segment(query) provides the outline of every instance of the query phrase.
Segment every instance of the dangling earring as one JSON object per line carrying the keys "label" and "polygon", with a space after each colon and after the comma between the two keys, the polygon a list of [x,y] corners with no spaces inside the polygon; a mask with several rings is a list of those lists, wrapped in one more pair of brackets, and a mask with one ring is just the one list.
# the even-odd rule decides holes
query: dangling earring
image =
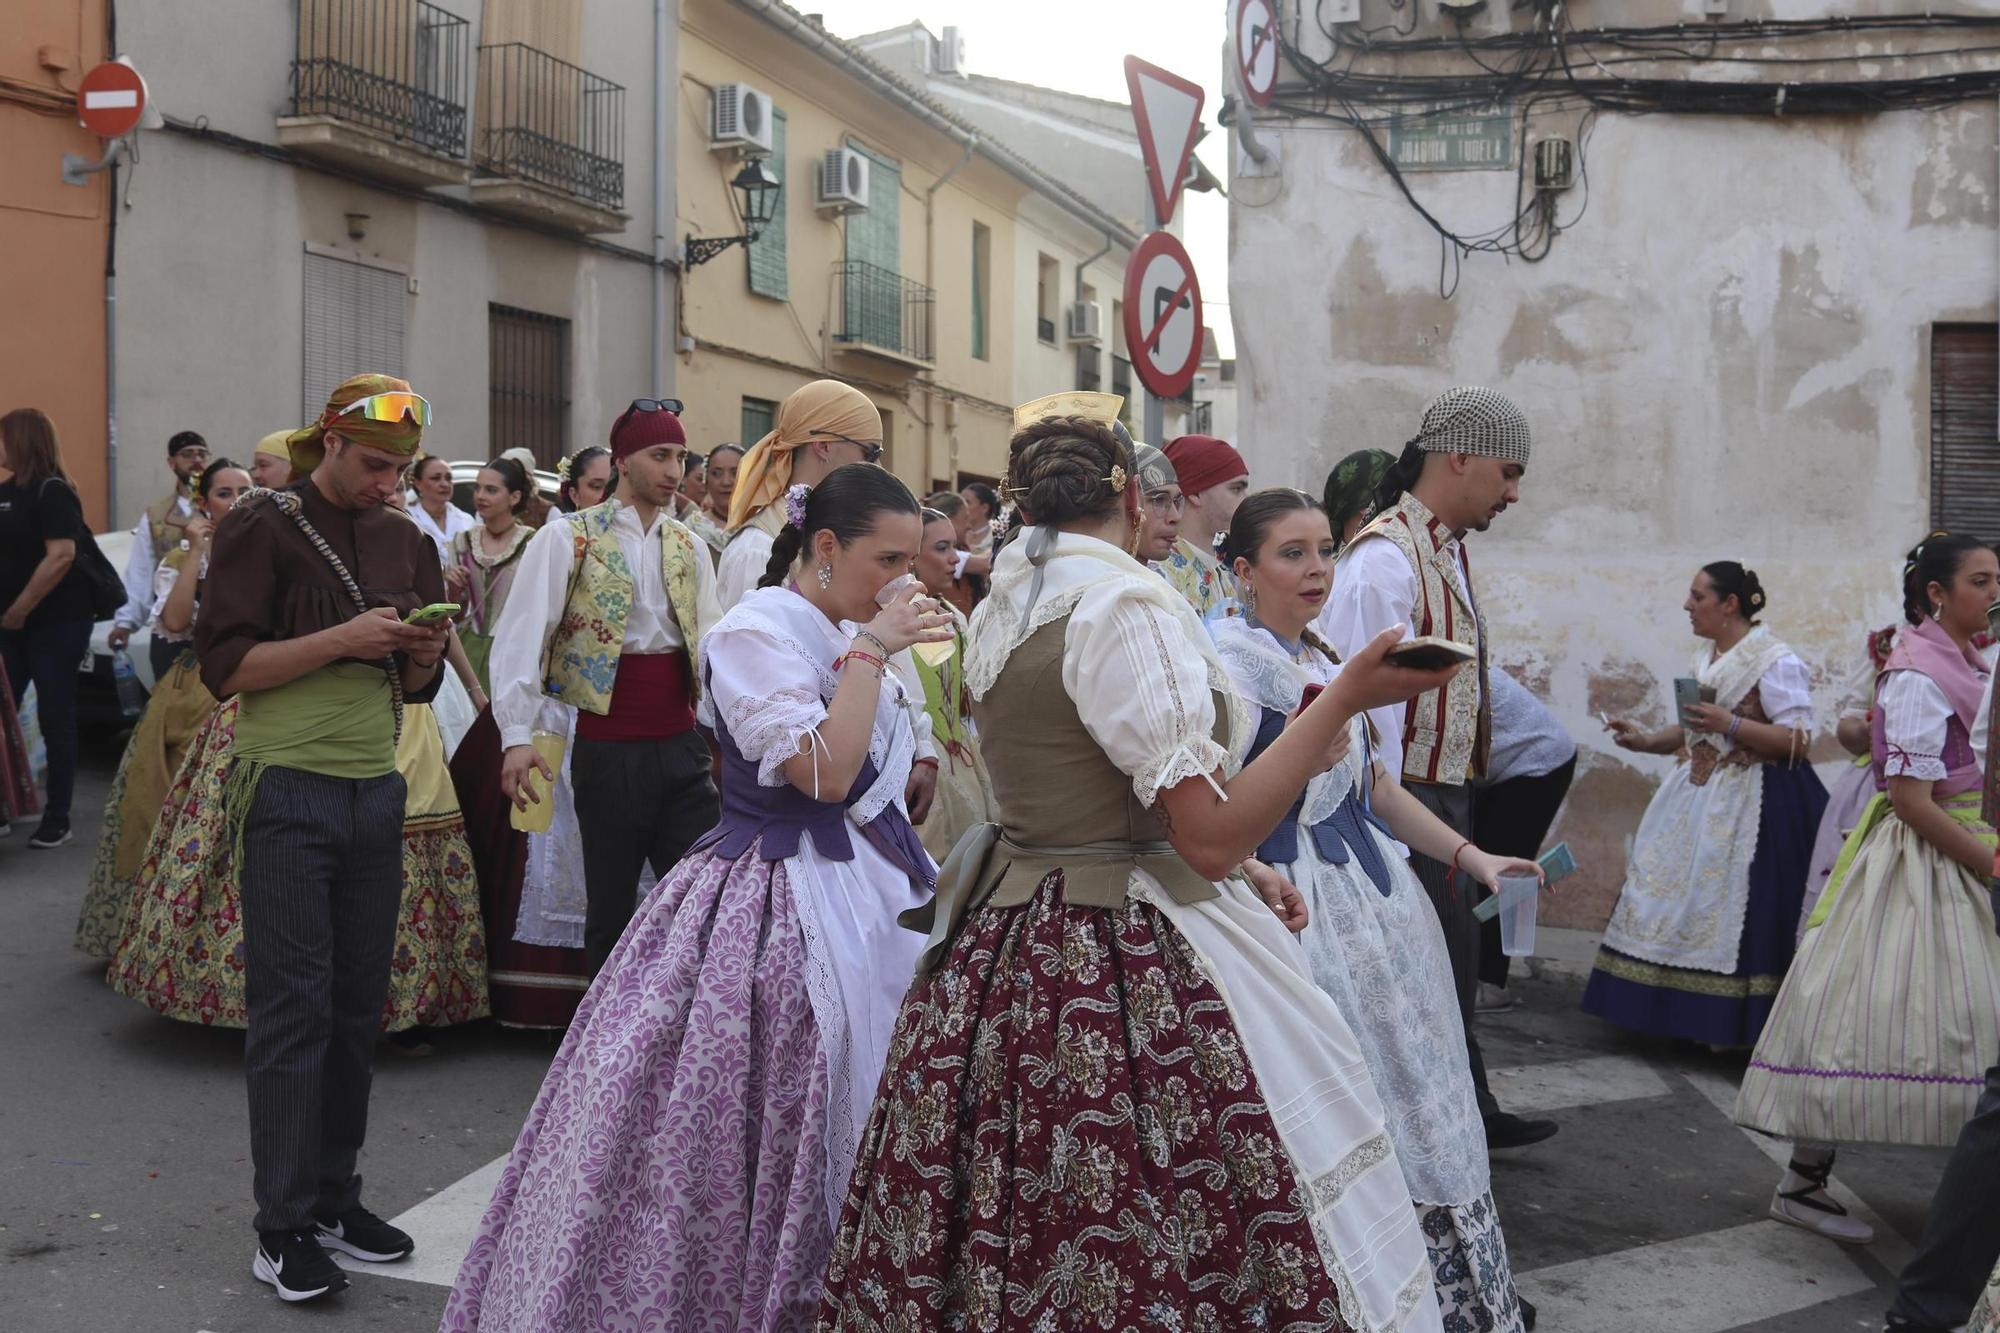
{"label": "dangling earring", "polygon": [[833,575],[829,564],[823,562],[818,565],[817,578],[822,591],[827,591],[830,587]]}
{"label": "dangling earring", "polygon": [[1931,616],[1934,622],[1941,623],[1942,615],[1942,608],[1941,604],[1935,604],[1932,609]]}
{"label": "dangling earring", "polygon": [[1245,583],[1240,585],[1240,593],[1243,604],[1243,611],[1246,616],[1254,616],[1255,612],[1256,596],[1254,586]]}

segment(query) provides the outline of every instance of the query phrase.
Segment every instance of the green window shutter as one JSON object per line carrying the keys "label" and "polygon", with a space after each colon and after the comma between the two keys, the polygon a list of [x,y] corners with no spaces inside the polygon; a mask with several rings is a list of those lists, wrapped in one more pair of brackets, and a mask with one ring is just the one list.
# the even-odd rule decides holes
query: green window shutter
{"label": "green window shutter", "polygon": [[896,348],[902,345],[902,309],[900,241],[900,164],[851,142],[849,146],[870,160],[869,206],[867,211],[846,218],[845,259],[872,267],[850,273],[846,285],[845,326],[851,337],[879,346]]}
{"label": "green window shutter", "polygon": [[739,437],[746,450],[773,430],[778,406],[776,401],[747,397],[742,398],[741,415],[741,433]]}
{"label": "green window shutter", "polygon": [[781,183],[772,220],[756,240],[748,245],[748,286],[753,293],[781,300],[789,299],[786,239],[787,205],[789,194],[786,158],[786,116],[774,110],[772,120],[773,152],[766,164]]}
{"label": "green window shutter", "polygon": [[990,230],[982,224],[974,223],[972,238],[971,292],[972,312],[971,344],[973,358],[981,360],[988,360],[988,306],[990,294],[991,247]]}

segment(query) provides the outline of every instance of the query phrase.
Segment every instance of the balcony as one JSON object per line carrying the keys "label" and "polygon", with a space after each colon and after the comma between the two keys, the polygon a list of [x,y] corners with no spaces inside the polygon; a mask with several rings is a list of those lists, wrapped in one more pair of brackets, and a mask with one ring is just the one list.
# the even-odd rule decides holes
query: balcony
{"label": "balcony", "polygon": [[423,0],[298,0],[298,38],[291,73],[291,112],[277,121],[277,142],[299,153],[397,184],[419,187],[465,183],[471,174],[464,160],[467,114],[465,99],[469,22]]}
{"label": "balcony", "polygon": [[1076,377],[1078,390],[1095,392],[1100,390],[1102,381],[1101,360],[1098,347],[1084,344],[1076,349]]}
{"label": "balcony", "polygon": [[832,340],[839,349],[912,369],[932,369],[935,365],[933,336],[935,296],[933,289],[895,272],[863,261],[836,262],[834,270],[838,287]]}
{"label": "balcony", "polygon": [[499,212],[584,233],[621,232],[629,218],[623,211],[624,87],[520,42],[480,46],[472,199]]}

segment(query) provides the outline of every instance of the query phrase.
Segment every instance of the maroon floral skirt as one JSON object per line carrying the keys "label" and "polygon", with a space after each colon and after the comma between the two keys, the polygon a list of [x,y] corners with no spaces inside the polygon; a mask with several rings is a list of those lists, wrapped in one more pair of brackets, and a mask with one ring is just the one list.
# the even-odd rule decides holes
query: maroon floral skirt
{"label": "maroon floral skirt", "polygon": [[945,963],[906,998],[835,1240],[818,1326],[821,1333],[882,1333],[938,1329],[992,1333],[1047,1329],[1346,1330],[1298,1186],[1225,1001],[1192,948],[1156,909],[1133,899],[1114,910],[1066,907],[1055,871],[1027,905],[972,913]]}

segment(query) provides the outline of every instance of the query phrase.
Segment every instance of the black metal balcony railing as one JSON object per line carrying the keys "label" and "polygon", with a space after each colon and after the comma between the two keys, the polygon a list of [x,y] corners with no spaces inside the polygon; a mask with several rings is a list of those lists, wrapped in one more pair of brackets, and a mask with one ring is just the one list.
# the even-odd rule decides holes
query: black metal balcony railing
{"label": "black metal balcony railing", "polygon": [[520,42],[479,46],[478,127],[475,162],[481,172],[530,180],[614,210],[623,204],[624,87]]}
{"label": "black metal balcony railing", "polygon": [[1094,346],[1085,345],[1078,348],[1077,357],[1077,386],[1078,390],[1094,392],[1099,391],[1102,382],[1101,357],[1098,349]]}
{"label": "black metal balcony railing", "polygon": [[859,261],[837,261],[834,271],[839,283],[839,323],[833,335],[835,343],[865,344],[917,362],[932,363],[935,293],[931,288],[888,269]]}
{"label": "black metal balcony railing", "polygon": [[465,96],[469,22],[423,0],[298,0],[298,40],[292,68],[292,116],[329,116],[366,127],[447,156],[458,157],[464,153],[467,110]]}
{"label": "black metal balcony railing", "polygon": [[1114,355],[1112,359],[1111,392],[1124,396],[1129,400],[1132,395],[1132,365],[1128,359]]}
{"label": "black metal balcony railing", "polygon": [[1054,320],[1044,317],[1037,320],[1037,332],[1039,340],[1046,343],[1054,343],[1056,339],[1056,325]]}
{"label": "black metal balcony railing", "polygon": [[1213,401],[1200,401],[1191,403],[1188,413],[1186,433],[1207,435],[1213,433]]}

